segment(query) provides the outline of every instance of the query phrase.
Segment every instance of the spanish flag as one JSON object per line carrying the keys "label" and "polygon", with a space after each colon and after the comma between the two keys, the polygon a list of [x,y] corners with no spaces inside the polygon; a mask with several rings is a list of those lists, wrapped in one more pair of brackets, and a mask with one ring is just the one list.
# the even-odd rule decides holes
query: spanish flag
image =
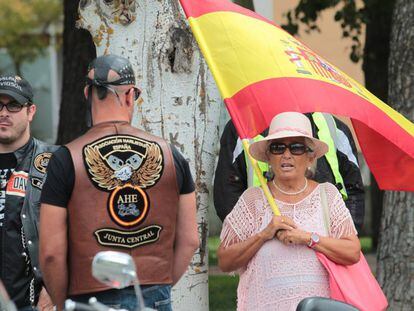
{"label": "spanish flag", "polygon": [[380,100],[351,78],[272,22],[251,11],[238,6],[227,0],[180,0],[194,35],[214,77],[228,110],[241,138],[252,138],[268,127],[273,116],[284,111],[312,112],[317,111],[350,117],[356,132],[360,146],[370,169],[382,189],[408,191],[414,191],[414,124]]}

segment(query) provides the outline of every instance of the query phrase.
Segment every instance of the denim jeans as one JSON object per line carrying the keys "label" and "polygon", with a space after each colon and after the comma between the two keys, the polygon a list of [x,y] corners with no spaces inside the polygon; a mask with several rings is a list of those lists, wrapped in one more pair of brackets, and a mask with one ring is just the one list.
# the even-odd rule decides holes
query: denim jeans
{"label": "denim jeans", "polygon": [[[70,297],[72,300],[84,303],[88,303],[89,297],[96,297],[99,302],[113,308],[120,309],[135,310],[138,305],[137,296],[136,298],[134,287],[131,286],[120,290],[114,289],[88,294],[79,295]],[[160,311],[171,311],[171,285],[142,285],[141,288],[145,306]]]}
{"label": "denim jeans", "polygon": [[24,307],[18,308],[18,311],[33,311],[38,309],[36,308],[34,308],[30,306],[26,306]]}

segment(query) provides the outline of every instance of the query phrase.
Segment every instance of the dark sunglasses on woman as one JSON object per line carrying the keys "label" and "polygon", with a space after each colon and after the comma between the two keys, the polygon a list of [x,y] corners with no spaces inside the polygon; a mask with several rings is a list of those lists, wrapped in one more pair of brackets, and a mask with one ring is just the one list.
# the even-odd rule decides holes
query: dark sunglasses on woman
{"label": "dark sunglasses on woman", "polygon": [[298,143],[296,142],[289,144],[288,145],[284,143],[272,142],[269,146],[269,151],[271,154],[278,155],[283,155],[287,148],[288,149],[292,155],[302,155],[306,152],[312,152],[312,149],[302,143]]}

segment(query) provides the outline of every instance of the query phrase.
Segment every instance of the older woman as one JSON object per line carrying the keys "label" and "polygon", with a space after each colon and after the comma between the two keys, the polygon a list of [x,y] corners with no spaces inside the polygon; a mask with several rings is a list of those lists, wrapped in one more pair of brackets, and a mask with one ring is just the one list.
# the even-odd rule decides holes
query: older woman
{"label": "older woman", "polygon": [[298,304],[303,298],[313,296],[329,297],[329,287],[328,274],[315,255],[315,251],[321,252],[333,261],[345,265],[354,264],[359,260],[360,246],[355,227],[339,191],[330,183],[319,184],[305,177],[306,170],[313,165],[314,161],[328,151],[328,145],[312,137],[311,123],[303,114],[292,112],[285,112],[274,117],[271,123],[268,136],[264,140],[251,144],[250,154],[256,159],[270,163],[275,177],[268,185],[281,212],[281,216],[274,216],[261,188],[253,187],[245,191],[230,214],[225,218],[221,235],[221,244],[218,251],[219,267],[226,272],[239,270],[240,278],[238,289],[238,310],[295,310]]}

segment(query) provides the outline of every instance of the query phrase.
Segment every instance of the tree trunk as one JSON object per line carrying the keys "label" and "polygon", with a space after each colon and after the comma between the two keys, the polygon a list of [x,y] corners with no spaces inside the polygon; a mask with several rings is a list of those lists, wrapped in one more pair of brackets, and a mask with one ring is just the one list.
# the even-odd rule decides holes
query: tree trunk
{"label": "tree trunk", "polygon": [[[366,28],[366,36],[364,48],[363,68],[365,79],[365,87],[369,90],[383,101],[388,102],[388,64],[390,45],[392,11],[395,0],[390,0],[384,2],[374,1],[365,1],[367,15]],[[377,248],[380,223],[381,216],[383,208],[383,191],[380,190],[371,173],[371,200],[372,207],[371,211],[372,223],[373,248]]]}
{"label": "tree trunk", "polygon": [[86,112],[87,108],[83,93],[85,82],[84,78],[86,74],[88,63],[96,57],[95,48],[91,36],[87,31],[81,29],[77,29],[75,25],[78,15],[78,10],[79,0],[64,0],[64,22],[63,45],[63,76],[61,104],[58,131],[57,144],[64,144],[78,137],[87,130],[86,117]]}
{"label": "tree trunk", "polygon": [[[414,255],[414,192],[386,192],[384,200],[384,210],[381,225],[378,255],[379,260],[377,271],[378,278],[389,300],[391,310],[412,310],[414,303],[414,286],[413,277]],[[396,0],[393,16],[389,69],[389,101],[390,105],[412,121],[414,117],[414,79],[413,75],[414,69],[414,2],[410,0]],[[403,165],[398,162],[394,165]],[[406,169],[413,169],[411,166]]]}
{"label": "tree trunk", "polygon": [[233,0],[233,2],[237,4],[253,11],[254,11],[254,5],[253,0]]}
{"label": "tree trunk", "polygon": [[104,1],[81,1],[81,26],[91,32],[99,55],[110,53],[126,57],[132,62],[137,78],[138,86],[142,88],[142,101],[134,116],[133,124],[149,132],[163,137],[177,147],[189,161],[196,184],[200,246],[194,257],[187,273],[173,289],[173,307],[177,310],[208,310],[208,295],[207,222],[208,194],[211,188],[212,177],[217,150],[219,117],[222,104],[218,91],[184,18],[178,1],[172,0],[158,1],[143,0],[139,1],[119,1],[106,5]]}

